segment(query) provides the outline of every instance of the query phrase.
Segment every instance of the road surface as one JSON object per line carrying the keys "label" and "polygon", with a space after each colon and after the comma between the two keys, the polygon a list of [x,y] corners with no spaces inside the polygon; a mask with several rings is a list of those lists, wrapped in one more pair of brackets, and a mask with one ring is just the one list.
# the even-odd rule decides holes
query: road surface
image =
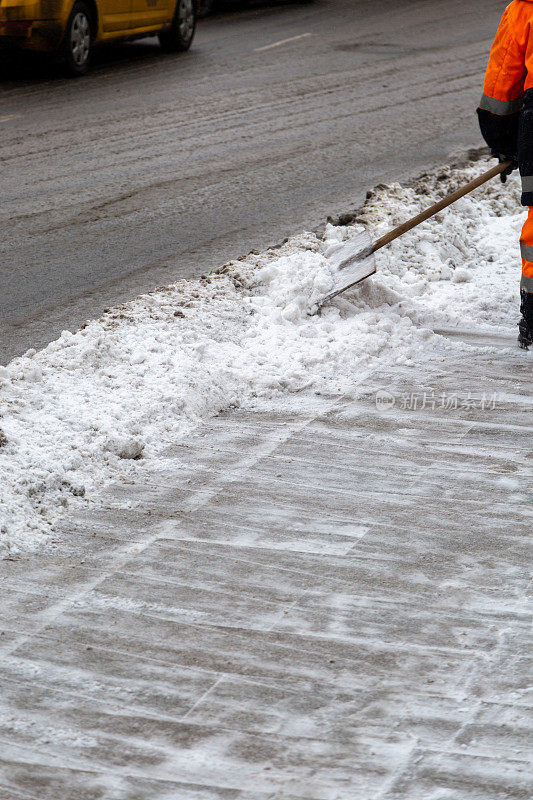
{"label": "road surface", "polygon": [[64,80],[52,71],[20,72],[4,64],[0,82],[0,161],[2,188],[0,215],[0,364],[31,347],[42,347],[64,328],[74,329],[88,316],[98,315],[104,307],[179,277],[198,275],[238,255],[276,243],[288,235],[360,205],[368,188],[380,182],[406,178],[481,143],[474,114],[490,42],[505,2],[498,0],[399,0],[393,4],[379,0],[317,0],[312,4],[263,4],[219,14],[201,23],[193,50],[187,55],[163,56],[154,40],[114,47],[99,54],[93,73],[79,82]]}

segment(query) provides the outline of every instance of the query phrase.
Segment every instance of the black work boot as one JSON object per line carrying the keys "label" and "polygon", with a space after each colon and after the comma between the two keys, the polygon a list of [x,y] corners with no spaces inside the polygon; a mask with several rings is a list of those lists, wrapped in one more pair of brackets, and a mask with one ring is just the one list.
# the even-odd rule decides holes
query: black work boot
{"label": "black work boot", "polygon": [[521,307],[520,307],[522,318],[519,323],[519,332],[518,341],[521,348],[528,349],[533,345],[533,293],[531,293],[521,290]]}

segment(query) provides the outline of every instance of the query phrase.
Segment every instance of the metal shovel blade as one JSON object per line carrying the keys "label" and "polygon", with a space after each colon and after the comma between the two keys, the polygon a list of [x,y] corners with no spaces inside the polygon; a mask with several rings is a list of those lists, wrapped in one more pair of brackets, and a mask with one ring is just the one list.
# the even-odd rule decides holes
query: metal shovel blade
{"label": "metal shovel blade", "polygon": [[346,243],[325,254],[329,262],[334,276],[334,287],[318,304],[317,311],[338,295],[376,272],[373,254],[383,247],[389,244],[440,212],[490,180],[506,171],[512,164],[509,160],[497,165],[439,201],[424,211],[390,231],[373,243],[366,232],[356,235]]}
{"label": "metal shovel blade", "polygon": [[373,243],[368,233],[363,231],[326,254],[334,279],[334,287],[318,304],[318,310],[332,300],[336,296],[362,281],[376,272]]}

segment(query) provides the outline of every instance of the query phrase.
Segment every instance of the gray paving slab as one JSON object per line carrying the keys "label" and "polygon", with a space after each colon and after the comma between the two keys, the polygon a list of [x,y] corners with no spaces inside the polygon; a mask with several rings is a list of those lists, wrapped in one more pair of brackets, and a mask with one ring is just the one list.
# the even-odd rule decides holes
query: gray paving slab
{"label": "gray paving slab", "polygon": [[[414,367],[383,368],[348,398],[306,397],[305,414],[299,414],[293,398],[278,406],[226,412],[206,422],[134,483],[111,486],[98,506],[67,518],[52,547],[34,556],[3,562],[0,622],[0,800],[427,800],[528,800],[533,794],[531,759],[533,728],[528,590],[530,584],[532,468],[531,374],[521,354],[496,340],[490,353],[472,348],[468,371],[453,349]],[[430,401],[411,408],[402,397],[443,392],[466,398],[475,386],[478,402],[447,410]],[[375,393],[384,386],[396,396],[394,408],[376,407]],[[481,409],[479,391],[498,398]]]}

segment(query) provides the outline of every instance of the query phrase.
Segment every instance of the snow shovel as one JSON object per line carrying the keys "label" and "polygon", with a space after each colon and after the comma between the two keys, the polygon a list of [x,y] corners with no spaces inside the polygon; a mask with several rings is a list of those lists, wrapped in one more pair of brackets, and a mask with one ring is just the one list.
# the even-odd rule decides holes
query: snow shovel
{"label": "snow shovel", "polygon": [[502,174],[512,163],[508,161],[499,164],[432,206],[388,233],[375,242],[372,242],[367,232],[361,233],[348,243],[337,248],[332,254],[327,256],[335,277],[335,287],[319,302],[317,311],[334,298],[348,289],[361,282],[376,272],[373,255],[379,250],[457,201],[496,176]]}

